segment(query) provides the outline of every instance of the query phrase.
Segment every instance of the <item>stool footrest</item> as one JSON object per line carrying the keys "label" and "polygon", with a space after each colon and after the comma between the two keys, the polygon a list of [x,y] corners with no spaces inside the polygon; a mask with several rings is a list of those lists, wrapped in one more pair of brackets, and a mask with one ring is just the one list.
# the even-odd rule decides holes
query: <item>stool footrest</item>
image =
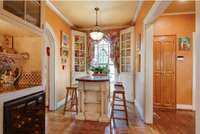
{"label": "stool footrest", "polygon": [[118,117],[114,117],[111,119],[123,120],[128,120],[126,118]]}
{"label": "stool footrest", "polygon": [[126,105],[120,104],[112,104],[115,106],[123,106],[124,107]]}
{"label": "stool footrest", "polygon": [[125,109],[113,109],[113,111],[120,111],[125,112]]}

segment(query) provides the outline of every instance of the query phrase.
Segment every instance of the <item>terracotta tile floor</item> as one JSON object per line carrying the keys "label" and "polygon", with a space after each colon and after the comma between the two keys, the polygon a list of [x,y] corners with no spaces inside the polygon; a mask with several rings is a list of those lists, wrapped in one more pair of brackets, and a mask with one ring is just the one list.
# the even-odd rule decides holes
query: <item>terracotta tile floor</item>
{"label": "terracotta tile floor", "polygon": [[58,111],[54,112],[47,112],[46,117],[46,134],[111,134],[109,133],[116,134],[194,134],[194,112],[184,111],[156,111],[155,110],[156,114],[153,125],[146,125],[140,118],[138,113],[133,105],[129,104],[128,107],[129,123],[129,127],[127,127],[125,122],[123,121],[116,121],[116,126],[111,129],[113,131],[110,131],[110,125],[106,123],[102,123],[90,121],[79,121],[75,120],[73,114],[71,117],[63,115],[63,108],[60,108]]}

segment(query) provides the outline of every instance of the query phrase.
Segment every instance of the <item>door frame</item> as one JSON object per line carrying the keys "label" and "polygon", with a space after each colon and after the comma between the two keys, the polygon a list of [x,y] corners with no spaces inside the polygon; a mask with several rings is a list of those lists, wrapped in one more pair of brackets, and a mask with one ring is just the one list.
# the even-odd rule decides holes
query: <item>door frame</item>
{"label": "door frame", "polygon": [[160,16],[162,15],[162,14],[165,10],[170,5],[172,1],[155,1],[154,4],[151,9],[147,15],[144,20],[143,26],[144,34],[144,50],[145,48],[144,55],[145,59],[144,70],[144,119],[145,123],[150,124],[154,123],[153,122],[153,24],[156,19]]}
{"label": "door frame", "polygon": [[[195,51],[195,57],[196,57],[195,61],[196,81],[196,89],[195,96],[199,96],[197,97],[196,97],[195,101],[196,101],[195,105],[196,105],[195,123],[196,127],[195,128],[196,134],[200,134],[200,102],[199,104],[200,100],[200,96],[199,98],[200,94],[200,69],[199,71],[200,65],[200,58],[199,60],[200,54],[199,52],[200,48],[200,38],[196,38],[195,43],[196,41],[195,49],[194,47]],[[196,28],[195,27],[196,35],[194,36],[199,37],[200,37],[200,1],[196,1]]]}
{"label": "door frame", "polygon": [[[44,90],[47,83],[45,83],[46,78],[45,71],[45,61],[49,59],[45,59],[46,56],[45,56],[47,52],[46,53],[46,48],[49,47],[50,49],[50,63],[49,65],[50,69],[50,74],[47,75],[50,76],[50,88],[48,93],[49,101],[49,109],[47,110],[54,111],[56,110],[56,100],[55,81],[55,64],[56,42],[56,37],[54,32],[51,26],[47,23],[45,23],[44,34],[43,33],[44,40],[44,44],[42,50],[42,61],[43,69],[42,67],[43,73],[43,79],[42,77]],[[49,73],[48,71],[47,73]]]}
{"label": "door frame", "polygon": [[192,87],[192,110],[195,111],[196,109],[196,101],[195,103],[196,95],[195,97],[196,91],[196,65],[195,67],[196,63],[196,49],[195,51],[196,47],[196,32],[193,32],[193,52],[192,50],[193,56],[193,74],[192,72],[193,77],[191,78],[193,78]]}

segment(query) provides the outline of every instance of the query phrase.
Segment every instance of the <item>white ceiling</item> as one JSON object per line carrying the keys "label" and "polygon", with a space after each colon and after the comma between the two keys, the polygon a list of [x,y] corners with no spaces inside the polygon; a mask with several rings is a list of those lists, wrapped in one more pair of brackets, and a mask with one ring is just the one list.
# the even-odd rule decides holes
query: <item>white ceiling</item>
{"label": "white ceiling", "polygon": [[95,0],[97,1],[51,1],[56,7],[58,9],[63,13],[65,17],[66,17],[76,26],[82,28],[87,28],[95,25],[95,13],[94,9],[95,7],[99,7],[100,8],[99,15],[99,25],[107,27],[112,26],[121,26],[126,25],[131,23],[135,14],[136,5],[136,1],[115,1],[111,0],[103,1]]}

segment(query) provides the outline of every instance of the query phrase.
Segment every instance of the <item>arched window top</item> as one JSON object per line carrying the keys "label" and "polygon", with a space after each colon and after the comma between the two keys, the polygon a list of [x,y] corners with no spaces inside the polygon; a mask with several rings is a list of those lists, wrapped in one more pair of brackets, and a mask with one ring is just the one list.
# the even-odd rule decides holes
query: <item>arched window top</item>
{"label": "arched window top", "polygon": [[108,65],[110,61],[110,45],[111,45],[109,40],[105,38],[101,40],[102,41],[96,42],[94,44],[94,57],[92,61],[92,65],[95,66],[104,65]]}

